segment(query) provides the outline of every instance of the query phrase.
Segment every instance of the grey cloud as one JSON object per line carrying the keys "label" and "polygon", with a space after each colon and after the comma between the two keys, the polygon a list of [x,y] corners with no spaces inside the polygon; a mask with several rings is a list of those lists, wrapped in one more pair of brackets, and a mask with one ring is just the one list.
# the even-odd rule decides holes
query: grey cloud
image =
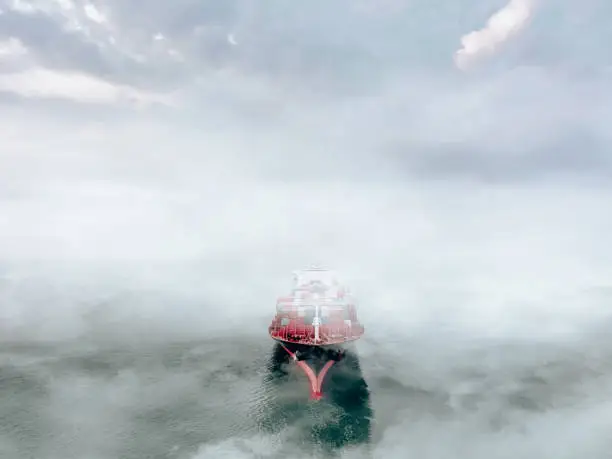
{"label": "grey cloud", "polygon": [[[191,115],[232,134],[253,131],[263,143],[261,157],[254,165],[263,175],[298,179],[321,175],[317,162],[328,160],[336,168],[325,174],[345,174],[365,180],[368,174],[378,177],[474,177],[484,180],[518,180],[550,174],[609,175],[608,147],[611,140],[605,133],[611,119],[612,93],[605,71],[609,56],[604,39],[612,28],[606,26],[605,5],[592,0],[581,3],[543,1],[526,31],[473,73],[461,76],[452,66],[452,55],[462,35],[481,26],[506,1],[473,3],[469,9],[459,3],[398,1],[391,13],[382,9],[365,12],[349,1],[296,3],[237,0],[227,2],[182,0],[173,3],[114,0],[105,3],[113,30],[97,29],[91,41],[82,34],[66,32],[54,14],[23,15],[13,12],[0,16],[0,32],[5,36],[19,36],[46,66],[90,72],[111,81],[126,82],[142,88],[181,89],[186,93]],[[310,159],[299,168],[293,168],[294,154],[273,147],[282,132],[307,140],[295,140],[305,147],[294,148]],[[170,47],[185,57],[182,62],[167,53]],[[117,39],[116,45],[98,46],[112,35]],[[226,36],[234,34],[239,46],[231,46]],[[159,32],[168,39],[155,42],[152,37]],[[56,101],[54,106],[72,107]]]}
{"label": "grey cloud", "polygon": [[29,14],[25,15],[17,12],[8,11],[0,16],[0,30],[4,37],[18,37],[26,47],[34,52],[36,57],[41,63],[57,68],[74,68],[77,62],[79,70],[100,75],[109,75],[111,67],[102,54],[99,48],[92,43],[87,43],[78,37],[76,33],[68,33],[62,29],[62,25],[55,21],[50,17],[41,13]]}
{"label": "grey cloud", "polygon": [[579,177],[596,177],[608,179],[612,178],[612,159],[609,153],[609,144],[602,139],[595,138],[591,133],[573,133],[569,135],[561,135],[548,145],[528,149],[516,147],[514,151],[504,154],[495,151],[451,145],[445,145],[435,149],[429,146],[424,146],[415,154],[411,153],[410,148],[402,148],[398,146],[389,149],[387,156],[406,174],[415,178],[438,179],[448,179],[459,178],[496,183],[505,182],[519,182],[554,178]]}
{"label": "grey cloud", "polygon": [[[0,30],[23,37],[48,65],[67,66],[126,78],[146,66],[153,77],[166,73],[179,77],[180,73],[225,66],[234,66],[271,77],[288,75],[307,83],[313,80],[319,87],[324,80],[353,81],[368,75],[372,78],[380,78],[382,68],[388,69],[423,65],[426,59],[448,65],[446,54],[450,53],[461,30],[460,24],[449,31],[436,26],[436,14],[444,19],[444,10],[437,10],[443,3],[428,7],[422,12],[408,4],[395,16],[366,14],[357,10],[353,2],[291,4],[275,1],[260,2],[246,1],[221,2],[184,0],[166,4],[161,2],[112,1],[107,3],[112,24],[120,31],[117,48],[123,47],[150,59],[142,65],[116,55],[104,54],[80,34],[63,31],[57,15],[8,13],[0,24]],[[186,55],[189,65],[184,66],[155,51],[152,37],[160,32],[168,38],[170,45]],[[231,33],[236,35],[240,45],[232,47],[226,37]],[[174,68],[175,72],[169,72],[167,67]]]}
{"label": "grey cloud", "polygon": [[521,40],[519,54],[522,62],[555,67],[581,69],[587,72],[597,72],[606,67],[612,65],[612,51],[609,45],[612,40],[612,3],[595,0],[589,0],[582,2],[575,2],[571,0],[544,1]]}
{"label": "grey cloud", "polygon": [[176,81],[176,71],[172,66],[162,67],[145,62],[140,62],[114,48],[108,41],[109,35],[106,40],[96,41],[87,40],[85,36],[76,31],[66,31],[63,25],[53,17],[44,13],[24,14],[8,11],[0,16],[0,32],[5,38],[16,37],[26,46],[38,63],[52,69],[85,72],[112,81],[134,84],[146,88],[152,85],[159,86],[169,82],[170,77]]}
{"label": "grey cloud", "polygon": [[[69,66],[125,80],[154,83],[182,84],[194,74],[207,69],[230,66],[261,74],[273,79],[289,78],[318,87],[329,84],[334,87],[369,84],[379,81],[391,72],[432,71],[449,73],[452,65],[451,57],[463,33],[482,26],[490,14],[506,2],[477,3],[468,10],[462,5],[445,2],[399,2],[392,14],[377,13],[375,7],[369,12],[361,11],[355,2],[312,2],[301,4],[269,1],[236,0],[227,2],[180,0],[172,3],[111,0],[104,5],[110,12],[110,21],[117,31],[117,50],[110,46],[103,52],[96,45],[86,42],[83,35],[63,31],[56,15],[7,13],[0,21],[0,31],[24,37],[48,65]],[[517,43],[507,46],[506,58],[537,63],[570,56],[576,62],[597,51],[606,52],[592,37],[604,38],[610,28],[602,24],[597,31],[585,30],[585,26],[594,22],[594,2],[587,2],[579,24],[573,24],[557,12],[578,9],[566,2],[560,7],[544,1],[532,26]],[[161,32],[169,41],[169,45],[186,56],[187,65],[174,61],[151,38]],[[121,49],[129,50],[129,55],[140,54],[148,60],[140,62],[121,53]],[[226,40],[229,33],[235,34],[240,45],[234,47]],[[103,37],[112,33],[102,30],[97,34]],[[573,43],[575,51],[568,53]]]}

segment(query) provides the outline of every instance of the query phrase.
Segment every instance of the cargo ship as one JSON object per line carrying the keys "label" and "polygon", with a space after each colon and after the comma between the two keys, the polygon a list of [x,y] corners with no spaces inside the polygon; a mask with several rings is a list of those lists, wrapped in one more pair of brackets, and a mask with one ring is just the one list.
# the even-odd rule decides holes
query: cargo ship
{"label": "cargo ship", "polygon": [[302,368],[310,382],[311,398],[319,400],[322,396],[322,386],[325,376],[330,368],[343,357],[347,347],[363,336],[364,328],[357,318],[357,312],[354,299],[347,288],[341,285],[335,272],[324,268],[315,266],[294,272],[292,289],[289,295],[277,298],[276,313],[269,327],[269,336],[278,342],[296,363]]}

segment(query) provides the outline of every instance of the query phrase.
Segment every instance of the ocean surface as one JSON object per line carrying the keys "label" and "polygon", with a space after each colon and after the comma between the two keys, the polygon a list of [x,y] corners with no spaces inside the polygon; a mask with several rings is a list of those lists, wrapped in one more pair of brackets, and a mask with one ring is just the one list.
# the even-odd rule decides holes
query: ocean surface
{"label": "ocean surface", "polygon": [[191,340],[144,340],[148,344],[96,343],[90,340],[55,343],[4,342],[0,354],[0,457],[10,459],[133,459],[316,458],[337,457],[446,459],[451,458],[609,458],[612,450],[612,341],[604,334],[576,337],[563,343],[455,341],[453,347],[440,346],[435,335],[407,336],[391,345],[364,340],[331,370],[324,388],[325,398],[318,402],[308,400],[308,384],[304,375],[266,335],[264,329],[259,337]]}

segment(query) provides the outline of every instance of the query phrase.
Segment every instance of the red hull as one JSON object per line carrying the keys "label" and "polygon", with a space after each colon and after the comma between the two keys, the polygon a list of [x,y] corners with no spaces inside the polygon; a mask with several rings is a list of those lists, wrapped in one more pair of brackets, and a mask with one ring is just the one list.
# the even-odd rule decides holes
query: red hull
{"label": "red hull", "polygon": [[359,324],[345,325],[345,324],[333,326],[323,325],[319,326],[319,339],[315,340],[315,331],[314,326],[301,323],[293,323],[283,326],[279,325],[280,320],[276,318],[269,327],[269,333],[272,338],[281,342],[314,346],[321,346],[338,345],[349,342],[355,341],[362,337],[364,333],[364,327]]}

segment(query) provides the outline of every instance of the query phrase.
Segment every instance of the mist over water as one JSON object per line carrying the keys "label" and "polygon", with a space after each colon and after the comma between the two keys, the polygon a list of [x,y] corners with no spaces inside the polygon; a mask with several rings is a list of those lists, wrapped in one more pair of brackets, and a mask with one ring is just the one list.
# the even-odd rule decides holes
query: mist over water
{"label": "mist over water", "polygon": [[[145,9],[132,1],[89,4],[72,2],[0,2],[0,122],[0,457],[20,459],[91,459],[320,458],[607,458],[610,450],[612,348],[609,336],[612,262],[610,126],[612,99],[605,7],[600,2],[478,2],[364,1],[286,5],[281,2],[151,2]],[[306,377],[278,352],[266,333],[277,296],[288,293],[292,270],[316,263],[337,270],[359,300],[359,316],[367,331],[345,366],[335,367],[322,403],[309,403]]]}

